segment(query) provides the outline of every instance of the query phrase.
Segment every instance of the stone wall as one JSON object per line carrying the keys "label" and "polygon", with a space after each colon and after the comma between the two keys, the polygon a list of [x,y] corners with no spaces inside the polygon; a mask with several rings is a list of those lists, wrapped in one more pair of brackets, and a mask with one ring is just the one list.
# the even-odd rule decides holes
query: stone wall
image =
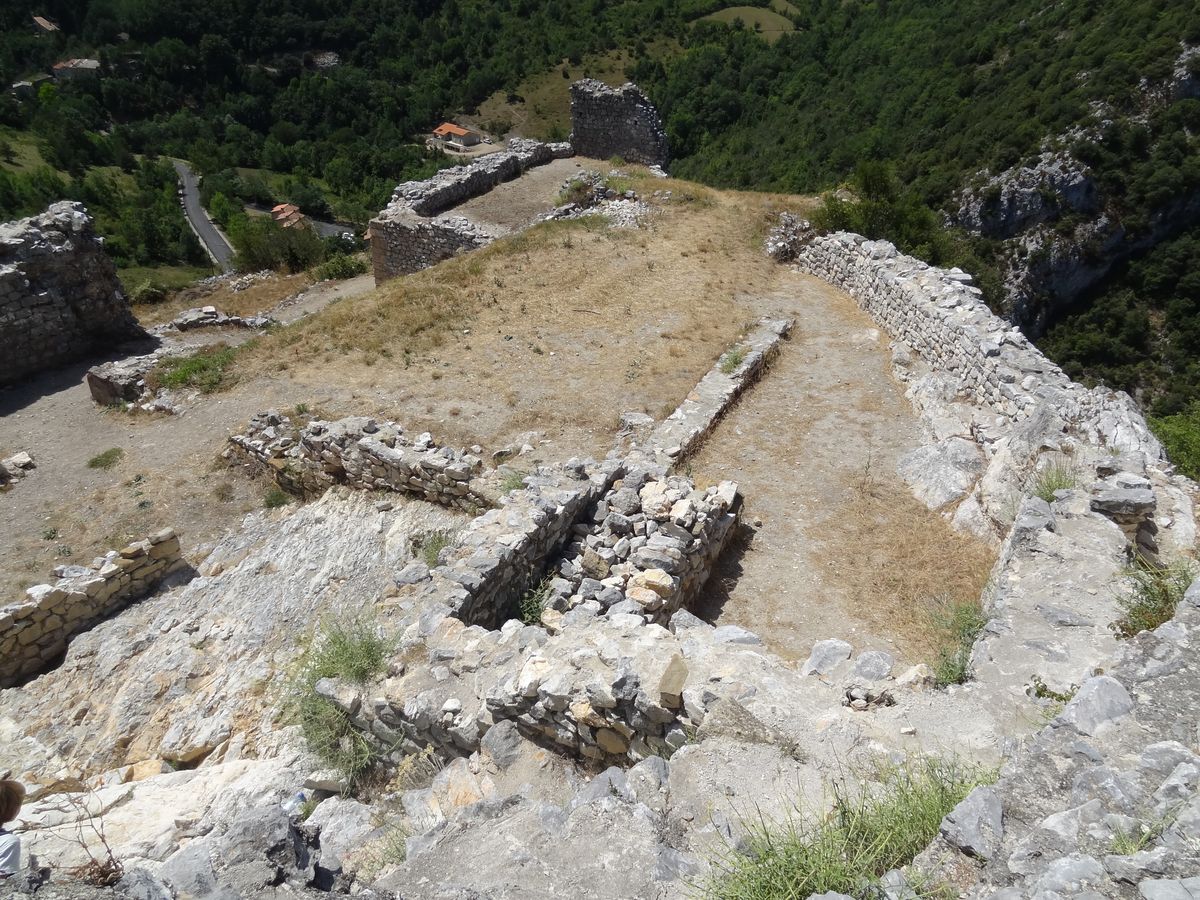
{"label": "stone wall", "polygon": [[619,88],[612,88],[595,79],[584,79],[571,85],[572,144],[577,154],[596,159],[608,159],[617,155],[630,162],[665,167],[669,160],[667,137],[658,111],[635,85],[628,83]]}
{"label": "stone wall", "polygon": [[143,335],[131,313],[112,262],[104,252],[102,239],[94,232],[93,221],[80,203],[61,202],[50,205],[42,215],[0,225],[0,338],[5,350],[0,356],[0,385],[45,368],[60,365],[109,344]]}
{"label": "stone wall", "polygon": [[172,529],[167,529],[96,560],[92,567],[66,566],[59,569],[61,577],[54,585],[42,584],[28,589],[24,599],[0,608],[0,687],[7,687],[39,672],[64,652],[69,639],[150,592],[162,579],[187,567],[181,553],[179,540]]}
{"label": "stone wall", "polygon": [[965,397],[1014,421],[1025,418],[1041,407],[1051,407],[1086,441],[1118,450],[1142,452],[1152,459],[1163,459],[1162,447],[1150,431],[1136,403],[1124,393],[1102,388],[1088,389],[1072,381],[1014,326],[990,312],[966,272],[940,269],[899,253],[892,244],[842,232],[823,236],[796,235],[791,242],[773,244],[776,258],[792,259],[799,268],[848,292],[891,336],[916,352],[935,370],[952,376]]}
{"label": "stone wall", "polygon": [[510,141],[507,150],[483,156],[466,165],[443,169],[427,180],[398,184],[389,205],[370,223],[372,266],[377,283],[428,267],[457,253],[477,248],[493,241],[498,235],[477,227],[464,218],[439,214],[521,175],[525,170],[573,155],[571,145],[563,143],[545,143],[517,138]]}
{"label": "stone wall", "polygon": [[500,507],[481,514],[458,536],[453,546],[443,550],[438,565],[431,570],[418,562],[399,574],[397,581],[413,590],[415,602],[424,608],[437,609],[468,624],[495,629],[514,616],[519,600],[538,583],[554,556],[571,535],[576,522],[598,502],[621,472],[620,462],[610,460],[602,464],[572,460],[559,469],[546,468],[526,477],[526,487],[505,496]]}
{"label": "stone wall", "polygon": [[331,422],[315,420],[301,426],[273,410],[252,417],[244,434],[230,436],[226,459],[240,459],[255,472],[267,472],[284,491],[306,499],[316,498],[334,484],[344,484],[362,490],[383,490],[415,494],[428,501],[473,512],[491,507],[493,501],[471,482],[482,470],[481,458],[468,453],[434,445],[427,432],[410,440],[399,425],[363,417],[351,417]]}

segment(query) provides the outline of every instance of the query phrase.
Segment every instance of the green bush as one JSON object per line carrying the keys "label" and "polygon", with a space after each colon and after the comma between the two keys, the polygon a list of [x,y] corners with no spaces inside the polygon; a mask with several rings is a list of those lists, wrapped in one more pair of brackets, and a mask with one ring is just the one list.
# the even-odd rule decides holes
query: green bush
{"label": "green bush", "polygon": [[1170,459],[1181,473],[1192,479],[1200,479],[1200,404],[1194,403],[1184,412],[1158,418],[1150,418],[1149,423],[1152,430],[1164,446]]}
{"label": "green bush", "polygon": [[314,269],[314,275],[318,280],[337,279],[346,279],[365,273],[368,269],[367,263],[362,258],[338,253],[331,256]]}
{"label": "green bush", "polygon": [[934,602],[930,611],[931,626],[937,638],[939,648],[934,667],[935,675],[939,687],[963,683],[970,678],[970,658],[974,642],[987,623],[987,619],[977,601],[971,600],[963,601],[946,598],[938,598]]}
{"label": "green bush", "polygon": [[300,725],[310,749],[321,759],[341,772],[351,786],[356,785],[377,760],[377,748],[351,725],[349,716],[339,707],[316,692],[316,683],[324,678],[340,679],[359,684],[385,671],[391,643],[380,636],[372,625],[361,619],[346,624],[324,623],[303,652],[287,685],[285,707],[289,719]]}
{"label": "green bush", "polygon": [[1122,613],[1120,618],[1110,626],[1118,637],[1129,638],[1143,631],[1152,630],[1172,618],[1184,594],[1197,575],[1197,567],[1191,560],[1181,559],[1163,566],[1139,554],[1123,574],[1129,590],[1117,599]]}
{"label": "green bush", "polygon": [[194,387],[207,394],[230,387],[233,379],[228,371],[235,358],[236,350],[222,343],[214,346],[204,348],[186,356],[164,358],[147,376],[147,385],[154,389],[161,387],[170,388]]}
{"label": "green bush", "polygon": [[91,458],[87,463],[88,468],[105,470],[113,468],[124,456],[124,450],[120,448],[111,448]]}
{"label": "green bush", "polygon": [[150,305],[164,302],[168,297],[169,292],[166,286],[159,282],[151,280],[147,280],[134,288],[130,294],[130,302],[135,305]]}
{"label": "green bush", "polygon": [[941,819],[977,785],[987,780],[984,773],[949,762],[930,759],[886,771],[877,784],[867,786],[861,791],[853,791],[844,783],[835,784],[833,809],[827,817],[802,814],[782,825],[756,820],[751,826],[749,852],[730,854],[716,863],[716,874],[703,886],[703,895],[711,900],[802,900],[816,893],[837,892],[863,898],[875,896],[879,888],[871,884],[888,871],[909,864],[937,834]]}
{"label": "green bush", "polygon": [[276,485],[271,485],[266,491],[264,495],[263,502],[264,507],[268,509],[275,509],[280,508],[289,504],[293,501],[293,497]]}

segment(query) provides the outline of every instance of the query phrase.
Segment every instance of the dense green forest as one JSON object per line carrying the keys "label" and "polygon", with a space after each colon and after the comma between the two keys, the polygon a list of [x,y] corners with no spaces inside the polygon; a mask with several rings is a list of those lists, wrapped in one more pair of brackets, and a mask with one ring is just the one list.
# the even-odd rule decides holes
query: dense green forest
{"label": "dense green forest", "polygon": [[[291,200],[310,214],[362,222],[383,205],[396,181],[425,176],[448,161],[425,150],[420,137],[436,121],[474,109],[497,90],[516,98],[523,83],[566,59],[574,66],[591,54],[620,48],[631,61],[627,73],[649,92],[664,114],[672,146],[674,174],[719,186],[814,193],[849,183],[860,202],[827,204],[821,223],[890,238],[911,253],[974,271],[992,303],[1000,301],[994,243],[945,228],[940,210],[951,209],[956,191],[983,169],[1000,171],[1034,157],[1051,139],[1094,171],[1108,212],[1135,235],[1173,202],[1200,192],[1200,101],[1166,95],[1183,46],[1200,41],[1200,0],[1067,0],[1049,5],[1031,0],[828,0],[776,5],[795,27],[768,40],[751,27],[703,18],[726,5],[716,0],[279,0],[268,5],[242,0],[13,0],[0,11],[0,79],[31,78],[67,56],[94,55],[103,62],[103,78],[42,84],[23,99],[0,94],[0,218],[31,212],[58,195],[83,199],[95,209],[115,255],[129,266],[196,260],[198,251],[173,201],[167,155],[185,158],[204,174],[204,202],[246,242],[263,238],[238,217],[240,203]],[[1191,232],[1137,262],[1047,335],[1044,346],[1077,376],[1136,391],[1158,416],[1183,415],[1200,386],[1200,369],[1190,362],[1200,348],[1200,315],[1189,273],[1176,271],[1197,240]],[[48,167],[11,164],[28,141]],[[39,35],[30,22],[32,13],[54,18],[61,31]],[[311,248],[282,248],[290,268],[309,258]],[[341,57],[336,67],[317,65],[330,50]],[[1056,225],[1067,234],[1075,222],[1068,216]],[[1200,75],[1200,56],[1186,64]]]}

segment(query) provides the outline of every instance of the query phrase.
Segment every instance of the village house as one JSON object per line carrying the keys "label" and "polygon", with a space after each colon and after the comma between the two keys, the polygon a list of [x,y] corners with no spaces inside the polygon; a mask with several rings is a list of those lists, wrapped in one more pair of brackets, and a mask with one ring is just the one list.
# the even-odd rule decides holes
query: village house
{"label": "village house", "polygon": [[435,141],[459,147],[470,147],[480,143],[481,136],[477,133],[448,122],[440,125],[432,131],[432,135]]}
{"label": "village house", "polygon": [[99,77],[101,64],[99,60],[87,58],[75,58],[62,61],[53,65],[52,70],[55,78],[63,80],[74,80]]}
{"label": "village house", "polygon": [[273,207],[271,213],[272,219],[282,227],[287,228],[307,224],[306,218],[296,205],[289,203],[282,203]]}
{"label": "village house", "polygon": [[32,15],[33,26],[35,31],[47,34],[57,32],[60,30],[56,24],[42,16],[36,15]]}

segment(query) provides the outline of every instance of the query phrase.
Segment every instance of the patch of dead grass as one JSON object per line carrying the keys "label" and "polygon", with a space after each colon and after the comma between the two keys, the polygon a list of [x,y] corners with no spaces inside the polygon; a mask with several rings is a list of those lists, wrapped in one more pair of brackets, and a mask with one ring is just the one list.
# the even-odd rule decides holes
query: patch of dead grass
{"label": "patch of dead grass", "polygon": [[942,638],[931,622],[938,602],[978,603],[997,555],[990,546],[975,538],[956,531],[940,514],[925,507],[902,487],[875,482],[868,474],[847,487],[847,502],[821,527],[822,552],[817,556],[827,582],[840,585],[852,610],[874,628],[893,639],[908,659],[935,662]]}

